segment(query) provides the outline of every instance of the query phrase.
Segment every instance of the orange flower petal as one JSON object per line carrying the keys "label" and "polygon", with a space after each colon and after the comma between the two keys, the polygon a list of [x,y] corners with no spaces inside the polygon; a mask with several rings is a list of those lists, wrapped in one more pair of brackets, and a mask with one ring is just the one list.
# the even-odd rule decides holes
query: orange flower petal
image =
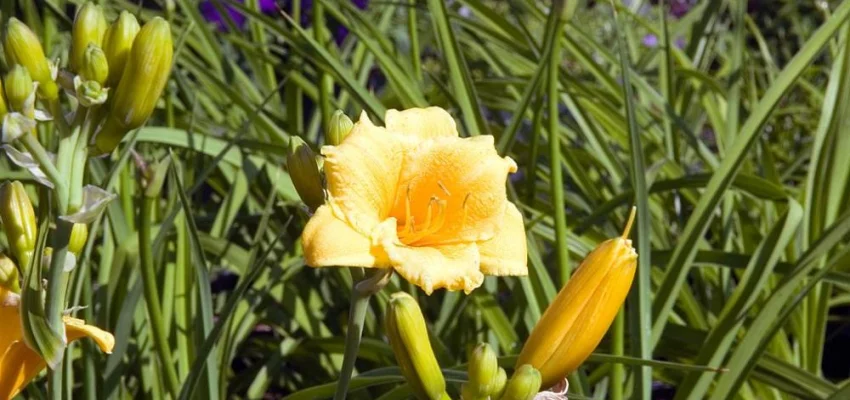
{"label": "orange flower petal", "polygon": [[66,335],[68,343],[72,342],[81,338],[88,337],[95,341],[95,342],[104,353],[111,353],[115,344],[115,340],[112,334],[92,325],[86,325],[84,321],[79,319],[69,317],[65,317],[64,322],[66,331]]}
{"label": "orange flower petal", "polygon": [[488,240],[493,238],[504,217],[506,198],[505,182],[508,172],[516,172],[516,164],[509,158],[500,157],[496,152],[492,136],[479,136],[472,138],[441,138],[425,141],[407,155],[399,183],[399,187],[392,215],[399,219],[399,225],[404,226],[412,217],[414,231],[433,230],[431,234],[409,241],[402,237],[404,242],[418,246],[448,244]]}
{"label": "orange flower petal", "polygon": [[22,341],[17,341],[10,344],[0,359],[0,399],[10,399],[15,396],[42,370],[46,367],[46,364],[40,356],[32,350]]}
{"label": "orange flower petal", "polygon": [[473,243],[426,247],[412,247],[384,240],[384,248],[392,262],[394,270],[406,280],[420,287],[429,295],[436,289],[444,288],[448,290],[464,290],[467,294],[482,284],[484,276],[480,271],[480,258],[477,245]]}
{"label": "orange flower petal", "polygon": [[387,217],[393,204],[404,153],[403,146],[397,136],[389,134],[384,128],[374,126],[364,112],[347,138],[339,146],[324,146],[321,153],[325,156],[324,167],[330,199],[345,218],[358,232],[368,233],[381,221]]}
{"label": "orange flower petal", "polygon": [[319,207],[306,226],[302,234],[302,242],[306,264],[314,267],[331,266],[352,266],[359,267],[390,266],[386,255],[379,246],[373,246],[369,238],[355,230],[345,222],[336,217],[328,205]]}
{"label": "orange flower petal", "polygon": [[502,225],[495,237],[487,241],[479,242],[478,246],[481,257],[481,271],[486,275],[512,275],[516,276],[528,274],[527,263],[527,245],[523,217],[515,205],[508,202],[506,211]]}
{"label": "orange flower petal", "polygon": [[448,112],[439,107],[430,107],[426,108],[414,108],[400,111],[392,109],[387,111],[385,115],[386,129],[393,133],[415,136],[422,140],[440,137],[457,137],[458,133],[455,121]]}

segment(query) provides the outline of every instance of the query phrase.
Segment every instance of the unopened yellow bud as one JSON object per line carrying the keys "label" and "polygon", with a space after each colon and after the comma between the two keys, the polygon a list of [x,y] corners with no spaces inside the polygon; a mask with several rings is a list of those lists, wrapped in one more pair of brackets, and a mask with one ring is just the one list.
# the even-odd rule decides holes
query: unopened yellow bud
{"label": "unopened yellow bud", "polygon": [[109,67],[109,76],[107,80],[107,86],[112,87],[118,84],[122,74],[135,38],[140,29],[140,25],[134,15],[126,11],[122,11],[117,19],[107,30],[104,36],[102,47],[106,56]]}
{"label": "unopened yellow bud", "polygon": [[78,256],[83,250],[85,246],[88,236],[88,232],[87,225],[82,223],[75,223],[72,227],[68,246],[68,250],[72,253]]}
{"label": "unopened yellow bud", "polygon": [[5,182],[0,188],[0,219],[13,254],[23,266],[28,263],[35,248],[37,232],[35,214],[31,202],[22,183],[18,181]]}
{"label": "unopened yellow bud", "polygon": [[167,82],[171,69],[173,50],[170,26],[163,18],[156,17],[142,27],[134,41],[118,85],[110,95],[110,110],[106,121],[97,134],[95,140],[97,153],[111,152],[127,132],[140,126],[150,117]]}
{"label": "unopened yellow bud", "polygon": [[84,80],[97,82],[102,87],[105,83],[109,74],[109,68],[106,56],[102,49],[98,46],[92,43],[90,43],[85,52],[82,62],[80,74]]}
{"label": "unopened yellow bud", "polygon": [[79,74],[82,70],[84,56],[90,44],[98,46],[102,45],[103,37],[107,27],[107,23],[101,7],[90,2],[86,2],[83,6],[79,8],[75,17],[72,32],[72,40],[69,58],[69,64],[70,70]]}
{"label": "unopened yellow bud", "polygon": [[289,173],[296,190],[304,203],[312,210],[315,210],[324,203],[324,193],[322,185],[322,179],[316,159],[316,155],[312,150],[309,145],[298,137],[294,136],[290,139],[290,150],[287,158],[287,162]]}
{"label": "unopened yellow bud", "polygon": [[551,387],[577,368],[595,349],[612,323],[630,289],[636,269],[637,254],[628,236],[634,217],[634,208],[622,236],[602,242],[584,259],[574,274],[549,306],[533,329],[518,358],[517,365],[530,364],[540,371],[543,387]]}
{"label": "unopened yellow bud", "polygon": [[20,65],[27,69],[33,80],[39,82],[38,94],[46,100],[55,100],[58,96],[58,87],[55,82],[48,61],[45,57],[41,44],[36,36],[24,23],[13,17],[8,20],[4,42],[4,47],[7,63],[11,65]]}
{"label": "unopened yellow bud", "polygon": [[19,65],[15,65],[6,76],[5,83],[5,87],[6,97],[12,110],[22,112],[25,110],[27,102],[30,98],[33,92],[33,81],[30,75],[26,69]]}
{"label": "unopened yellow bud", "polygon": [[329,121],[328,128],[325,139],[326,144],[334,146],[338,145],[346,138],[353,128],[354,124],[351,119],[340,110],[336,110]]}
{"label": "unopened yellow bud", "polygon": [[505,400],[532,400],[540,390],[541,386],[541,374],[535,368],[527,364],[519,366],[511,378],[507,383],[500,399]]}
{"label": "unopened yellow bud", "polygon": [[4,254],[0,253],[0,288],[13,292],[18,293],[20,292],[20,283],[18,277],[19,276],[17,267],[11,259]]}
{"label": "unopened yellow bud", "polygon": [[431,347],[424,319],[418,304],[414,298],[405,292],[398,292],[391,295],[385,318],[386,332],[391,346],[402,373],[417,398],[425,400],[442,399],[448,399],[445,389],[445,381],[439,365]]}
{"label": "unopened yellow bud", "polygon": [[506,372],[503,368],[499,368],[499,370],[493,384],[493,390],[490,397],[492,399],[500,399],[506,387],[507,381],[507,377]]}
{"label": "unopened yellow bud", "polygon": [[470,358],[468,366],[468,383],[471,391],[475,393],[475,396],[467,400],[479,399],[487,399],[494,390],[499,369],[498,361],[496,353],[485,343],[481,343],[474,350]]}

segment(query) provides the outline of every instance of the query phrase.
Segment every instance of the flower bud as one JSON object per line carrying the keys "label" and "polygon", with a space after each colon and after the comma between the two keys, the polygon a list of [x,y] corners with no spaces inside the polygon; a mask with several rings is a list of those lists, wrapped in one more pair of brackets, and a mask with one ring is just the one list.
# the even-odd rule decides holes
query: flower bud
{"label": "flower bud", "polygon": [[499,369],[498,361],[496,353],[485,343],[481,343],[474,350],[470,358],[468,366],[468,383],[477,396],[476,398],[482,398],[486,399],[494,390],[495,382]]}
{"label": "flower bud", "polygon": [[140,29],[139,23],[133,14],[126,11],[122,11],[117,19],[107,30],[104,36],[102,47],[109,65],[109,75],[107,81],[107,86],[112,87],[117,85],[121,77],[134,40]]}
{"label": "flower bud", "polygon": [[5,92],[4,85],[2,81],[0,81],[0,121],[2,121],[3,117],[10,111],[7,104],[5,97]]}
{"label": "flower bud", "polygon": [[139,32],[134,41],[125,65],[122,78],[110,96],[111,107],[105,123],[95,137],[96,154],[111,152],[127,132],[140,126],[150,117],[167,82],[171,69],[173,50],[170,26],[163,18],[156,17],[145,25]]}
{"label": "flower bud", "polygon": [[290,140],[290,150],[287,156],[287,164],[290,176],[298,194],[302,200],[311,210],[315,210],[325,202],[322,184],[322,180],[315,154],[307,143],[294,135]]}
{"label": "flower bud", "polygon": [[70,70],[77,73],[81,73],[84,56],[90,44],[98,46],[102,44],[104,34],[107,27],[107,23],[103,14],[101,7],[90,2],[86,2],[83,6],[79,8],[75,17],[72,32],[72,40],[69,58],[69,66]]}
{"label": "flower bud", "polygon": [[18,269],[14,262],[4,254],[0,253],[0,288],[16,293],[20,293],[20,283],[18,277]]}
{"label": "flower bud", "polygon": [[18,181],[5,182],[0,188],[0,219],[12,252],[22,266],[27,265],[35,248],[37,232],[37,228],[34,210],[22,183]]}
{"label": "flower bud", "polygon": [[490,397],[492,399],[500,399],[506,387],[507,381],[506,371],[502,368],[499,368],[497,375],[493,382],[493,390]]}
{"label": "flower bud", "polygon": [[5,87],[6,97],[12,110],[26,114],[27,104],[29,100],[35,100],[30,98],[33,92],[33,81],[27,70],[23,67],[16,64],[6,76],[5,81]]}
{"label": "flower bud", "polygon": [[445,381],[430,344],[424,318],[415,299],[405,292],[396,292],[390,298],[385,318],[386,332],[391,346],[402,373],[417,398],[422,399],[441,399],[446,398]]}
{"label": "flower bud", "polygon": [[335,111],[330,120],[328,125],[328,129],[326,133],[325,142],[328,145],[337,146],[346,138],[353,128],[354,124],[351,119],[340,110]]}
{"label": "flower bud", "polygon": [[88,237],[88,232],[87,225],[82,223],[75,223],[72,227],[68,246],[68,250],[72,253],[78,256],[84,248]]}
{"label": "flower bud", "polygon": [[637,255],[628,236],[634,217],[634,208],[622,236],[603,242],[584,259],[574,274],[549,306],[533,329],[518,358],[517,365],[530,364],[540,371],[543,387],[550,387],[578,368],[597,346],[610,326],[629,292],[636,268]]}
{"label": "flower bud", "polygon": [[4,47],[7,63],[11,65],[20,65],[27,69],[33,80],[39,82],[38,94],[46,100],[55,100],[58,96],[58,89],[48,61],[45,57],[43,49],[37,37],[24,23],[13,17],[7,23]]}
{"label": "flower bud", "polygon": [[512,377],[507,383],[503,392],[500,398],[503,400],[532,400],[539,391],[541,387],[541,374],[535,368],[528,364],[524,364],[517,369]]}
{"label": "flower bud", "polygon": [[106,56],[102,49],[97,45],[90,43],[83,56],[80,73],[84,80],[97,82],[99,85],[103,86],[108,78],[109,72],[109,68]]}

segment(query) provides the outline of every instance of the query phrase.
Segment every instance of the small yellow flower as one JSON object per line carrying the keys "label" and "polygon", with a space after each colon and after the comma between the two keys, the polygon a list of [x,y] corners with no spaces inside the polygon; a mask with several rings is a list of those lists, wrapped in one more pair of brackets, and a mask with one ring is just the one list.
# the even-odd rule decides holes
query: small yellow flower
{"label": "small yellow flower", "polygon": [[[46,367],[45,361],[34,351],[28,347],[24,341],[19,306],[19,299],[18,295],[6,292],[0,302],[0,399],[9,399],[15,396],[42,370]],[[107,353],[111,352],[115,342],[111,334],[93,326],[86,325],[84,321],[66,316],[64,322],[66,334],[66,338],[69,343],[83,337],[93,338],[102,351]]]}
{"label": "small yellow flower", "polygon": [[567,284],[563,287],[535,326],[519,355],[517,365],[529,364],[539,370],[542,377],[542,388],[549,388],[579,367],[598,345],[616,316],[630,289],[636,269],[637,254],[627,238],[634,218],[634,208],[623,234],[600,244],[585,258]]}
{"label": "small yellow flower", "polygon": [[526,239],[522,215],[506,198],[505,179],[518,168],[514,161],[497,154],[492,136],[459,138],[454,120],[444,109],[433,107],[401,111],[391,110],[385,115],[386,127],[375,126],[364,113],[344,141],[337,146],[322,147],[329,200],[319,208],[305,227],[302,238],[306,263],[312,267],[341,266],[392,268],[407,280],[419,286],[428,294],[439,288],[469,292],[481,285],[484,275],[527,275]]}

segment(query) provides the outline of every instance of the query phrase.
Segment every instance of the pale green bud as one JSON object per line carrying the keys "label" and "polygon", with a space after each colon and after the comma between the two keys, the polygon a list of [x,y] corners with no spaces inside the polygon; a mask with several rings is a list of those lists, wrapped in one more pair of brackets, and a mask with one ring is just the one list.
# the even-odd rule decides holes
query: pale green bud
{"label": "pale green bud", "polygon": [[351,119],[340,110],[336,110],[329,121],[328,128],[325,139],[326,144],[334,146],[338,145],[346,138],[353,128],[354,124]]}
{"label": "pale green bud", "polygon": [[541,384],[541,375],[535,368],[528,364],[524,364],[517,369],[511,378],[507,383],[501,398],[503,400],[532,400],[539,391]]}
{"label": "pale green bud", "polygon": [[85,80],[97,82],[99,85],[103,86],[108,78],[109,72],[109,68],[106,56],[102,49],[96,44],[90,43],[85,52],[80,70],[80,74]]}
{"label": "pale green bud", "polygon": [[100,47],[107,27],[107,23],[101,7],[90,2],[86,2],[83,6],[79,8],[75,17],[72,32],[72,40],[69,58],[69,66],[70,70],[79,74],[82,70],[83,59],[89,45],[93,44]]}
{"label": "pale green bud", "polygon": [[117,85],[121,77],[127,60],[133,45],[134,40],[140,30],[140,26],[134,15],[126,11],[122,11],[117,19],[107,30],[104,36],[102,47],[109,65],[109,76],[107,80],[107,87],[113,87]]}
{"label": "pale green bud", "polygon": [[20,293],[20,283],[18,277],[19,276],[17,267],[11,259],[4,254],[0,253],[0,287],[4,288],[15,293]]}
{"label": "pale green bud", "polygon": [[5,80],[6,84],[5,87],[6,97],[12,110],[26,114],[27,104],[33,92],[33,81],[30,75],[26,69],[19,65],[15,65],[6,76]]}
{"label": "pale green bud", "polygon": [[36,36],[24,23],[13,17],[8,20],[4,42],[4,49],[8,65],[20,65],[26,68],[33,80],[39,82],[38,92],[40,96],[47,100],[55,100],[58,96],[58,89],[48,61],[45,57],[41,44]]}
{"label": "pale green bud", "polygon": [[26,265],[30,259],[35,248],[37,232],[37,225],[34,210],[31,202],[22,183],[18,181],[5,182],[0,188],[0,220],[13,254],[22,265]]}
{"label": "pale green bud", "polygon": [[402,373],[417,398],[422,399],[442,399],[447,398],[445,390],[445,381],[439,365],[431,347],[423,315],[416,300],[406,292],[396,292],[390,298],[385,318],[386,332],[391,346]]}
{"label": "pale green bud", "polygon": [[493,399],[500,399],[505,389],[507,382],[507,377],[506,372],[503,368],[499,368],[497,375],[493,382],[493,389],[490,398]]}
{"label": "pale green bud", "polygon": [[0,81],[0,120],[10,111],[7,104],[5,97],[5,90],[4,85],[2,81]]}
{"label": "pale green bud", "polygon": [[170,26],[163,18],[156,17],[142,27],[135,39],[118,85],[110,95],[110,111],[105,122],[95,138],[96,154],[108,153],[114,149],[126,133],[141,126],[151,115],[166,84],[171,70],[173,50]]}
{"label": "pale green bud", "polygon": [[496,353],[485,343],[481,343],[474,350],[470,358],[468,366],[468,383],[479,397],[487,398],[492,392],[499,369],[498,361]]}
{"label": "pale green bud", "polygon": [[312,150],[309,145],[298,137],[294,136],[290,138],[290,150],[287,156],[287,164],[290,176],[298,194],[302,200],[311,210],[315,210],[324,203],[325,199],[322,184],[322,179],[316,159],[316,155]]}

